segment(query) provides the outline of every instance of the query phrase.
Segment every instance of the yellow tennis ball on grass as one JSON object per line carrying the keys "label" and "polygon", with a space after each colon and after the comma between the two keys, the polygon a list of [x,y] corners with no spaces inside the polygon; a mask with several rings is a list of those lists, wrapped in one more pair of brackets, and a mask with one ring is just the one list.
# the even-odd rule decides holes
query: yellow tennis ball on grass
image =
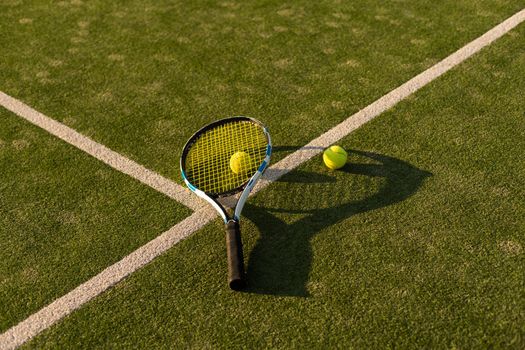
{"label": "yellow tennis ball on grass", "polygon": [[234,153],[230,159],[230,167],[232,171],[236,174],[242,174],[248,172],[252,166],[252,160],[250,156],[250,155],[245,152],[240,151],[235,153]]}
{"label": "yellow tennis ball on grass", "polygon": [[341,147],[337,145],[333,145],[325,150],[323,154],[323,160],[326,166],[330,169],[335,170],[341,168],[346,164],[347,160],[347,152]]}

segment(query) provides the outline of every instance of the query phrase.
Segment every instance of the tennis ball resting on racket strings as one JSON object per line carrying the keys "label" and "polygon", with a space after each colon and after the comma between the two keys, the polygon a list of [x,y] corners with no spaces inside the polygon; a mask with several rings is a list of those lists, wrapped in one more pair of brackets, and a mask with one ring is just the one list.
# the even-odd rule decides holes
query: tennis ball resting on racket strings
{"label": "tennis ball resting on racket strings", "polygon": [[334,170],[342,168],[346,164],[347,160],[347,152],[341,147],[337,145],[333,145],[326,149],[323,153],[323,159],[324,163],[329,169]]}
{"label": "tennis ball resting on racket strings", "polygon": [[230,159],[230,167],[232,171],[236,174],[242,174],[247,172],[252,168],[253,164],[253,163],[252,159],[248,153],[241,151],[239,151],[234,153]]}

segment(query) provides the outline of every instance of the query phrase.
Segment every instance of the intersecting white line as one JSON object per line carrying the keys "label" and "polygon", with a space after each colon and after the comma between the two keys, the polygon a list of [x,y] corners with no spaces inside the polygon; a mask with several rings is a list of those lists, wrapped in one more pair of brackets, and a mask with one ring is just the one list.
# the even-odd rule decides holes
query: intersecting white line
{"label": "intersecting white line", "polygon": [[191,193],[188,189],[133,161],[97,142],[81,134],[75,130],[37,111],[18,100],[0,91],[0,105],[26,120],[47,131],[57,137],[87,153],[117,170],[130,176],[151,187],[177,201],[193,210],[197,210],[203,207],[204,202],[199,199]]}
{"label": "intersecting white line", "polygon": [[[0,335],[0,349],[13,349],[23,344],[109,288],[124,278],[145,265],[183,239],[202,227],[215,218],[217,214],[208,208],[202,208],[164,233],[76,288],[27,318]],[[433,66],[382,97],[309,143],[303,147],[272,166],[254,189],[254,194],[321,152],[326,147],[339,140],[366,123],[470,57],[483,48],[510,31],[525,20],[525,8]],[[5,99],[0,99],[0,104],[4,105]]]}

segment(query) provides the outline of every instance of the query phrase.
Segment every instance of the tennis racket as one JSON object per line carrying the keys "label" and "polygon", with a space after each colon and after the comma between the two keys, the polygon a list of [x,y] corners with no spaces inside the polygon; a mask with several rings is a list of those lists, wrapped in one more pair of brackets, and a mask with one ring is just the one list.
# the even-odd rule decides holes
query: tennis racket
{"label": "tennis racket", "polygon": [[[239,223],[241,212],[250,192],[269,164],[272,149],[270,136],[268,131],[262,123],[254,119],[246,117],[232,117],[213,122],[197,131],[188,141],[183,149],[180,163],[182,176],[188,188],[200,197],[206,200],[218,211],[225,222],[228,266],[228,277],[229,287],[234,290],[242,289],[246,285],[242,245]],[[233,196],[241,192],[233,210],[227,210],[225,206],[219,202],[221,198]]]}

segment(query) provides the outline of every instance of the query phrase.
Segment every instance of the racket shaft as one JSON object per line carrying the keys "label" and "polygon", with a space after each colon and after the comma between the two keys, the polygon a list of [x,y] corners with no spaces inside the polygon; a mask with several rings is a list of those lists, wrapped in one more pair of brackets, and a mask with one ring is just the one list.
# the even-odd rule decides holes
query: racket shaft
{"label": "racket shaft", "polygon": [[235,220],[230,220],[226,225],[226,235],[229,281],[229,285],[231,289],[236,290],[242,289],[246,284],[245,279],[242,243],[240,233],[239,223]]}

